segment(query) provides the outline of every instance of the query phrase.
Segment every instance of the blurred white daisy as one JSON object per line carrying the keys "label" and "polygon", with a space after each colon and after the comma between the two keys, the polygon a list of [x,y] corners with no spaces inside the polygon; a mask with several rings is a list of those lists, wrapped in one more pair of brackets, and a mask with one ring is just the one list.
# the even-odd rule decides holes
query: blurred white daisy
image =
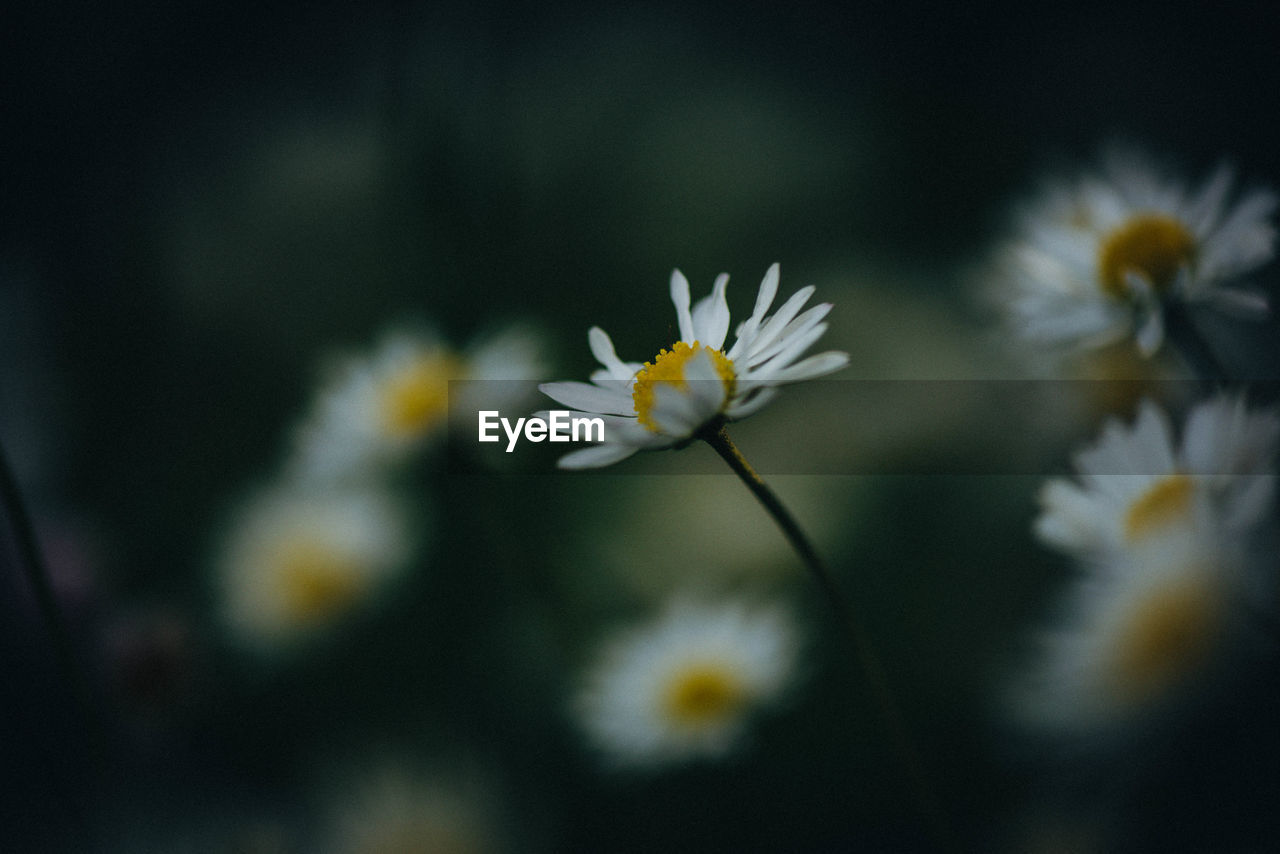
{"label": "blurred white daisy", "polygon": [[1087,732],[1127,723],[1189,694],[1193,686],[1210,684],[1235,637],[1249,586],[1242,575],[1239,557],[1226,543],[1200,531],[1180,530],[1156,537],[1100,566],[1079,581],[1070,595],[1060,625],[1042,636],[1042,660],[1014,695],[1020,715],[1029,722],[1066,732]]}
{"label": "blurred white daisy", "polygon": [[480,781],[430,776],[396,765],[389,765],[362,777],[342,780],[342,788],[331,796],[334,806],[320,848],[332,854],[478,854],[507,850],[497,828],[498,817]]}
{"label": "blurred white daisy", "polygon": [[270,651],[291,647],[370,605],[404,571],[412,554],[414,536],[405,507],[387,495],[369,490],[271,491],[248,502],[233,523],[218,564],[218,577],[226,625],[240,641]]}
{"label": "blurred white daisy", "polygon": [[1238,533],[1258,521],[1268,508],[1274,492],[1275,476],[1272,464],[1280,437],[1280,415],[1273,411],[1250,412],[1241,396],[1220,396],[1195,406],[1188,416],[1180,447],[1175,446],[1169,418],[1154,404],[1143,400],[1132,428],[1114,419],[1107,423],[1098,442],[1075,455],[1078,482],[1059,478],[1049,481],[1040,493],[1042,511],[1033,528],[1046,544],[1086,558],[1124,549],[1171,529],[1205,525]]}
{"label": "blurred white daisy", "polygon": [[1135,155],[1115,153],[1105,161],[1103,174],[1052,186],[1021,215],[1020,236],[1000,253],[1002,298],[1020,335],[1035,342],[1095,348],[1134,334],[1139,350],[1146,356],[1158,350],[1164,338],[1163,303],[1169,300],[1206,304],[1238,314],[1258,316],[1267,311],[1265,298],[1233,283],[1272,258],[1275,232],[1270,219],[1277,200],[1272,191],[1252,190],[1230,205],[1227,200],[1233,181],[1231,170],[1221,167],[1195,192],[1159,174],[1151,165]]}
{"label": "blurred white daisy", "polygon": [[626,631],[605,646],[587,674],[575,707],[590,742],[617,766],[655,767],[698,758],[723,757],[741,741],[754,712],[778,700],[792,681],[797,655],[797,633],[789,614],[778,608],[753,607],[738,602],[716,605],[699,605],[683,600],[674,602],[653,625]]}
{"label": "blurred white daisy", "polygon": [[512,328],[472,345],[466,352],[455,352],[431,332],[410,328],[394,328],[385,334],[370,354],[350,357],[334,366],[313,407],[298,430],[291,471],[297,476],[319,480],[359,477],[386,466],[400,463],[440,434],[450,418],[450,382],[454,382],[453,418],[473,426],[479,408],[499,409],[515,405],[532,390],[530,383],[543,369],[540,343],[528,329]]}
{"label": "blurred white daisy", "polygon": [[678,269],[671,274],[670,293],[676,309],[680,338],[669,350],[662,349],[650,363],[620,361],[609,336],[599,326],[590,328],[588,338],[592,353],[603,367],[591,374],[591,382],[554,382],[538,386],[546,395],[581,414],[604,418],[605,442],[563,456],[558,462],[562,468],[593,468],[615,463],[643,449],[667,448],[686,442],[719,420],[738,420],[755,412],[775,396],[777,386],[823,376],[847,365],[848,354],[831,351],[801,359],[801,355],[824,334],[828,326],[823,321],[832,304],[822,304],[800,311],[815,290],[811,285],[799,290],[773,316],[765,317],[778,291],[779,265],[773,264],[763,278],[752,315],[737,327],[733,347],[723,350],[731,322],[725,295],[729,275],[720,274],[711,293],[690,308],[690,285]]}

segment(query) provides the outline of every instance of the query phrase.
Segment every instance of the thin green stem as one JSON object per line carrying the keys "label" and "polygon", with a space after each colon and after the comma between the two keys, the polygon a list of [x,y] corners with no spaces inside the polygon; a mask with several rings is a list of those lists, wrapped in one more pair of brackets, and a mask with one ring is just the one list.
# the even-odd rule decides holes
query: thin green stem
{"label": "thin green stem", "polygon": [[55,658],[60,669],[69,676],[77,672],[69,636],[59,611],[47,568],[38,545],[31,519],[4,451],[0,447],[0,499],[8,515],[19,562],[32,589],[38,611],[48,630],[53,646]]}
{"label": "thin green stem", "polygon": [[70,634],[57,602],[47,565],[43,558],[29,513],[4,450],[0,446],[0,502],[7,516],[14,540],[18,560],[30,585],[38,611],[50,638],[55,664],[66,682],[89,730],[90,736],[101,746],[104,737],[100,721],[94,713],[90,700],[87,680],[76,658]]}
{"label": "thin green stem", "polygon": [[905,772],[918,798],[918,806],[939,841],[947,839],[946,823],[923,762],[885,674],[883,665],[868,635],[857,618],[849,600],[791,513],[740,452],[729,436],[724,424],[711,427],[700,436],[722,457],[774,519],[815,580],[834,611],[836,619],[853,649],[879,711],[887,726]]}

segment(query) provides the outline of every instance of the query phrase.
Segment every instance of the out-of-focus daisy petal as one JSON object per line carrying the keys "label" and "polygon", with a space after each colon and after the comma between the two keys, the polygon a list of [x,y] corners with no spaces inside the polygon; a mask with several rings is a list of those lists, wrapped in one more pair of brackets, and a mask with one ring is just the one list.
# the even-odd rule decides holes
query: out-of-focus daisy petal
{"label": "out-of-focus daisy petal", "polygon": [[719,759],[744,741],[751,718],[781,697],[792,682],[799,636],[788,614],[780,609],[749,606],[741,601],[708,606],[676,599],[653,625],[623,632],[605,646],[587,673],[575,706],[581,726],[593,746],[607,763],[617,767],[654,768],[700,759]]}
{"label": "out-of-focus daisy petal", "polygon": [[1222,166],[1195,192],[1162,175],[1136,154],[1113,155],[1106,160],[1104,174],[1056,185],[1020,213],[1018,236],[997,254],[994,295],[1005,308],[1015,332],[1030,342],[1055,346],[1097,348],[1129,335],[1144,356],[1154,355],[1164,343],[1163,309],[1172,301],[1198,302],[1214,308],[1231,307],[1230,282],[1264,264],[1273,254],[1275,231],[1270,219],[1277,203],[1275,193],[1256,189],[1230,204],[1231,171]]}
{"label": "out-of-focus daisy petal", "polygon": [[1176,531],[1193,532],[1211,541],[1219,538],[1225,526],[1234,529],[1233,537],[1261,520],[1271,500],[1270,484],[1274,479],[1273,462],[1280,439],[1280,418],[1272,411],[1248,412],[1240,398],[1218,397],[1194,407],[1187,419],[1180,447],[1175,445],[1172,427],[1166,414],[1150,401],[1143,401],[1131,428],[1114,419],[1106,424],[1098,441],[1074,457],[1080,484],[1058,479],[1050,481],[1041,492],[1042,513],[1035,523],[1035,532],[1045,543],[1091,561],[1101,555],[1123,553]]}

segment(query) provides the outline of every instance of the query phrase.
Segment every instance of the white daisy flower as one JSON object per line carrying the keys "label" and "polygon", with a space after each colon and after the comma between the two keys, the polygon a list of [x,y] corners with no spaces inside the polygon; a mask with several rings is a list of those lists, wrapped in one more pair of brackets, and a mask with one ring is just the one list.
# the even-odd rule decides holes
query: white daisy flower
{"label": "white daisy flower", "polygon": [[739,602],[707,607],[682,600],[674,602],[652,626],[626,631],[606,646],[587,675],[576,705],[581,724],[593,745],[618,766],[655,767],[697,758],[715,758],[725,755],[742,740],[752,714],[780,697],[791,682],[797,655],[797,632],[788,614],[777,608],[753,608]]}
{"label": "white daisy flower", "polygon": [[1182,530],[1145,542],[1079,580],[1070,597],[1060,626],[1042,636],[1042,661],[1013,695],[1022,717],[1029,722],[1066,732],[1092,732],[1133,721],[1191,693],[1188,689],[1211,682],[1225,653],[1242,635],[1238,619],[1249,595],[1238,555],[1201,531]]}
{"label": "white daisy flower", "polygon": [[432,333],[416,329],[398,328],[388,331],[369,355],[350,357],[334,367],[312,410],[297,432],[292,469],[299,477],[326,480],[356,477],[385,466],[401,463],[440,434],[450,419],[450,383],[455,382],[454,416],[459,422],[474,425],[477,409],[513,406],[532,389],[527,384],[542,371],[539,342],[528,330],[514,328],[477,343],[462,354],[453,350]]}
{"label": "white daisy flower", "polygon": [[1113,419],[1106,425],[1098,442],[1077,454],[1074,461],[1079,480],[1053,479],[1046,484],[1039,496],[1043,511],[1033,526],[1036,534],[1047,544],[1083,557],[1095,557],[1127,548],[1171,529],[1205,526],[1239,532],[1256,523],[1268,509],[1276,485],[1272,463],[1280,436],[1280,415],[1273,411],[1249,412],[1242,397],[1221,396],[1193,407],[1187,420],[1180,447],[1175,446],[1168,417],[1152,402],[1143,400],[1132,428]]}
{"label": "white daisy flower", "polygon": [[593,468],[615,463],[641,450],[672,447],[686,442],[719,420],[738,420],[755,412],[775,396],[777,386],[823,376],[847,365],[847,353],[831,351],[801,359],[801,355],[825,333],[828,325],[822,321],[832,306],[825,303],[800,311],[816,289],[811,286],[799,290],[773,316],[765,317],[778,291],[779,265],[773,264],[763,278],[752,315],[737,327],[733,347],[723,350],[731,322],[725,295],[729,275],[720,274],[711,293],[690,308],[690,285],[678,269],[671,274],[670,291],[677,315],[680,337],[670,350],[662,349],[651,363],[624,362],[617,357],[610,337],[599,327],[590,328],[588,338],[592,353],[603,367],[591,375],[591,384],[576,382],[545,383],[538,388],[553,399],[583,415],[604,418],[605,442],[563,456],[558,462],[562,468]]}
{"label": "white daisy flower", "polygon": [[333,814],[321,843],[321,850],[337,854],[478,854],[509,850],[497,828],[498,818],[484,781],[479,779],[454,779],[445,775],[428,775],[397,764],[391,764],[353,779],[342,779],[331,797]]}
{"label": "white daisy flower", "polygon": [[406,567],[412,553],[413,539],[406,509],[387,495],[368,490],[271,491],[248,502],[232,526],[217,568],[225,620],[229,630],[243,642],[270,650],[292,647],[369,605]]}
{"label": "white daisy flower", "polygon": [[1053,345],[1102,346],[1134,333],[1139,350],[1147,356],[1159,349],[1164,336],[1163,304],[1169,300],[1205,304],[1240,314],[1258,316],[1268,309],[1264,297],[1231,284],[1271,259],[1275,234],[1270,218],[1278,200],[1273,192],[1253,189],[1233,204],[1226,203],[1233,181],[1231,170],[1221,167],[1195,192],[1165,178],[1139,157],[1114,155],[1106,161],[1104,174],[1050,187],[1022,216],[1021,236],[1001,253],[1003,285],[1013,293],[1003,299],[1020,334],[1031,341]]}

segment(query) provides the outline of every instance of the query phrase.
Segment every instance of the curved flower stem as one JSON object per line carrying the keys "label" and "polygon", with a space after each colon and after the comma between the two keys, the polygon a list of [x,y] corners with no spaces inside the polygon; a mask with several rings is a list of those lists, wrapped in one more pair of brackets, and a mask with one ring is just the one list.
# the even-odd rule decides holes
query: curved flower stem
{"label": "curved flower stem", "polygon": [[885,675],[884,668],[866,632],[856,618],[851,604],[793,516],[736,447],[723,424],[714,425],[700,436],[723,458],[771,515],[816,581],[833,609],[837,620],[853,648],[881,715],[889,729],[905,771],[917,795],[919,808],[931,826],[939,843],[947,837],[946,823],[919,753]]}
{"label": "curved flower stem", "polygon": [[42,556],[32,522],[6,454],[0,446],[0,506],[7,517],[14,538],[18,561],[21,565],[32,590],[37,608],[50,637],[55,663],[67,684],[88,726],[90,737],[99,743],[104,738],[100,723],[90,703],[87,680],[76,659],[70,635],[56,600],[47,566]]}

